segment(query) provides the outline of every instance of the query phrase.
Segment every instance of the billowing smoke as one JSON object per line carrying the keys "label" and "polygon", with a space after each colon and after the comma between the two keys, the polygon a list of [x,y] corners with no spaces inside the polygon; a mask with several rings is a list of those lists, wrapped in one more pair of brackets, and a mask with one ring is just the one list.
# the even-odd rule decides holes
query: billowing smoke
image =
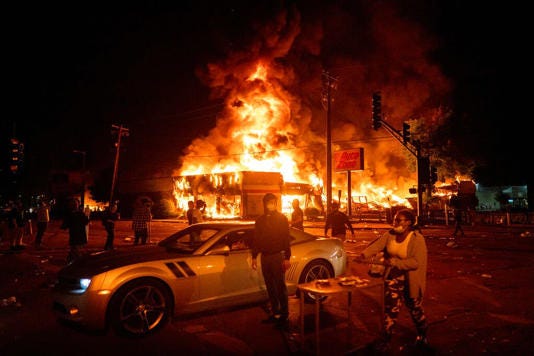
{"label": "billowing smoke", "polygon": [[[181,175],[243,170],[281,171],[285,181],[306,182],[318,179],[324,181],[326,174],[326,103],[325,72],[332,78],[330,94],[330,119],[332,126],[332,151],[360,147],[365,149],[365,170],[354,172],[352,191],[364,195],[380,194],[406,196],[408,189],[415,184],[415,168],[411,154],[384,130],[374,131],[371,126],[371,94],[378,89],[382,94],[384,118],[394,127],[400,127],[403,121],[431,117],[446,102],[451,86],[436,64],[432,63],[430,55],[435,48],[435,42],[420,25],[400,15],[399,10],[381,1],[314,8],[293,6],[274,17],[255,22],[249,30],[255,34],[254,40],[242,49],[233,51],[216,63],[208,63],[201,73],[202,80],[210,87],[214,98],[224,99],[225,107],[218,115],[216,126],[203,137],[198,137],[186,149],[180,159],[180,166],[174,174]],[[335,190],[346,187],[346,174],[333,174]]]}

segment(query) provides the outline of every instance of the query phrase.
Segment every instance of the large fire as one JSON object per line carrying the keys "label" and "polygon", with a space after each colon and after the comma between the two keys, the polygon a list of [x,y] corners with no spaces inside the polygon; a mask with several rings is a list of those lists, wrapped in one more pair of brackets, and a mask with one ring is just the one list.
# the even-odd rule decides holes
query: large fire
{"label": "large fire", "polygon": [[[315,58],[319,52],[312,42],[321,43],[321,31],[307,27],[306,35],[302,33],[300,16],[293,14],[276,17],[277,25],[255,29],[259,39],[249,50],[234,53],[227,59],[215,64],[209,64],[204,76],[214,95],[224,100],[224,108],[218,113],[216,125],[204,136],[193,140],[180,159],[180,168],[175,171],[175,195],[178,207],[186,211],[188,200],[203,200],[206,204],[206,215],[213,217],[231,217],[247,215],[243,212],[244,200],[243,189],[260,193],[265,187],[247,185],[248,172],[264,172],[279,173],[282,178],[279,190],[282,194],[284,212],[290,213],[292,199],[299,199],[303,208],[311,208],[323,213],[326,200],[324,185],[326,178],[326,113],[321,107],[321,87],[319,66],[302,62],[301,58]],[[449,85],[437,68],[426,61],[425,51],[429,49],[431,41],[425,41],[421,29],[393,18],[393,12],[373,8],[374,14],[385,18],[367,22],[379,46],[361,58],[369,63],[358,62],[351,66],[352,72],[344,83],[346,92],[350,92],[351,100],[336,97],[332,107],[338,108],[332,128],[332,152],[356,148],[364,148],[366,160],[364,170],[351,171],[351,204],[355,209],[363,207],[377,209],[400,205],[412,207],[414,195],[408,191],[417,184],[413,157],[396,141],[384,133],[372,132],[370,118],[370,93],[377,85],[388,94],[388,118],[398,124],[414,113],[425,115],[432,104],[449,89]],[[348,206],[348,172],[335,172],[332,176],[332,194],[334,199],[340,201],[342,209]],[[309,53],[302,56],[296,55],[290,56],[296,63],[286,60],[294,47]],[[347,64],[348,58],[338,58],[340,65]],[[420,43],[415,43],[414,38],[421,38]],[[389,23],[385,27],[379,23]],[[319,79],[311,80],[312,75]]]}
{"label": "large fire", "polygon": [[[239,195],[232,195],[232,201],[224,204],[225,208],[221,210],[215,191],[224,185],[229,186],[240,183],[238,172],[246,171],[265,172],[278,172],[283,176],[283,181],[307,184],[309,188],[297,194],[285,191],[283,195],[283,212],[290,213],[292,199],[299,199],[301,206],[308,208],[312,207],[322,211],[326,200],[323,182],[323,165],[320,155],[324,155],[325,139],[315,135],[302,124],[306,119],[293,110],[297,99],[283,89],[279,82],[270,77],[270,69],[266,63],[258,63],[254,69],[228,99],[223,116],[206,138],[196,139],[189,148],[178,177],[209,175],[209,189],[193,189],[187,179],[176,179],[175,194],[179,207],[186,208],[188,200],[204,200],[207,204],[207,215],[214,217],[240,216],[239,207],[241,203]],[[365,174],[358,174],[357,183],[352,185],[352,204],[359,206],[371,202],[377,207],[389,207],[393,205],[411,205],[406,199],[397,195],[394,189],[373,184]],[[340,191],[342,206],[346,205],[347,199],[346,174],[339,174],[332,187],[334,192]],[[234,175],[220,175],[229,172]],[[229,176],[229,180],[222,179]]]}

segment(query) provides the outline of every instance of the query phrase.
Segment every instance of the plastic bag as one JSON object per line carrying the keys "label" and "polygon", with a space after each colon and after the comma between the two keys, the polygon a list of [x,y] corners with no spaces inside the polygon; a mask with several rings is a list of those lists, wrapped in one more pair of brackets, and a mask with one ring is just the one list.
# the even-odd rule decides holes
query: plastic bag
{"label": "plastic bag", "polygon": [[369,266],[368,275],[374,278],[383,278],[385,274],[386,267],[384,263],[384,253],[385,252],[381,251],[371,258],[371,260]]}

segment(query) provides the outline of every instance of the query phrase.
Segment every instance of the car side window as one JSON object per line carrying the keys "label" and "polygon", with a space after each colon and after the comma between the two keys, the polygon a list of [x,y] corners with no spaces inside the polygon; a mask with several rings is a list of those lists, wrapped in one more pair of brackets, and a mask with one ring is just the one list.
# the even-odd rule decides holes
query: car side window
{"label": "car side window", "polygon": [[230,233],[227,237],[227,242],[230,249],[232,251],[246,250],[250,248],[250,246],[252,231],[250,230],[241,230]]}
{"label": "car side window", "polygon": [[206,241],[218,232],[218,230],[212,229],[192,229],[188,234],[184,234],[184,235],[180,237],[178,242],[181,243],[200,244]]}

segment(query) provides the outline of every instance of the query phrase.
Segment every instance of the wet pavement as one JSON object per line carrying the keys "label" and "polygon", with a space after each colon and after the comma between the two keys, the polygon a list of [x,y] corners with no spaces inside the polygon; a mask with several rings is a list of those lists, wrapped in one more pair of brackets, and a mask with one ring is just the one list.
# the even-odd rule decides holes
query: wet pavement
{"label": "wet pavement", "polygon": [[[302,349],[299,324],[299,300],[294,295],[290,299],[290,330],[286,334],[260,322],[266,315],[263,305],[254,305],[175,320],[157,334],[141,340],[122,339],[109,333],[89,332],[58,323],[52,315],[50,292],[56,273],[64,264],[67,251],[67,233],[57,228],[59,223],[54,222],[45,236],[42,250],[35,250],[30,243],[24,250],[10,251],[7,241],[0,241],[0,354],[21,355],[41,353],[54,355],[73,354],[117,353],[133,355],[180,353],[222,355],[315,354],[314,305],[305,305],[305,338]],[[534,228],[527,226],[513,228],[481,226],[465,227],[466,237],[456,240],[457,247],[450,247],[452,226],[428,226],[423,229],[429,249],[429,269],[425,307],[430,324],[429,337],[432,348],[424,353],[444,355],[481,354],[525,355],[531,353],[534,346],[534,288],[532,276],[534,272]],[[321,305],[320,354],[376,355],[370,346],[379,333],[378,293],[355,295],[351,308],[351,328],[347,323],[345,297],[330,298]],[[420,352],[412,346],[416,334],[404,308],[400,315],[390,354],[412,354]],[[344,243],[350,256],[354,256],[389,226],[375,223],[354,223],[357,232],[355,242]],[[180,221],[155,221],[152,227],[152,243],[186,225]],[[92,221],[88,250],[95,251],[104,248],[105,234],[99,222]],[[120,221],[117,226],[116,248],[125,248],[132,244],[129,221]],[[350,263],[348,274],[366,278],[366,266]],[[322,224],[307,223],[306,230],[318,234],[322,233]]]}

